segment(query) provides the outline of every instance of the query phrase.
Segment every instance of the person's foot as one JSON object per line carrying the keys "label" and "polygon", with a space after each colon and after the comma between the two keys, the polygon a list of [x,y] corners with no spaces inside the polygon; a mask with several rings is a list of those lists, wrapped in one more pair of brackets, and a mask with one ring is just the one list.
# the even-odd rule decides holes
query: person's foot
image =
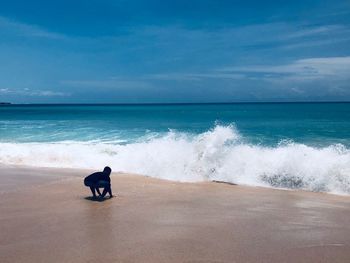
{"label": "person's foot", "polygon": [[116,196],[113,195],[110,195],[109,197],[110,199]]}

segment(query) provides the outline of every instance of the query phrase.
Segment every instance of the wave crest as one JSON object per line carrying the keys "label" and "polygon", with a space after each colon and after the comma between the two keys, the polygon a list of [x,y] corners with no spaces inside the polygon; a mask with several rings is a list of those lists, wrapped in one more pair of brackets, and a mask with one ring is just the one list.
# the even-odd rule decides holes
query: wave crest
{"label": "wave crest", "polygon": [[267,147],[245,143],[244,140],[233,126],[222,126],[218,125],[213,129],[198,135],[193,135],[172,131],[162,137],[156,138],[152,137],[139,142],[122,145],[91,142],[29,143],[0,143],[0,162],[6,164],[26,165],[52,167],[65,167],[101,169],[104,165],[109,165],[116,171],[131,172],[169,180],[188,182],[209,181],[222,181],[232,183],[257,186],[266,186],[293,189],[301,189],[342,194],[350,194],[350,151],[344,146],[339,144],[321,148],[317,148],[286,141],[275,147]]}

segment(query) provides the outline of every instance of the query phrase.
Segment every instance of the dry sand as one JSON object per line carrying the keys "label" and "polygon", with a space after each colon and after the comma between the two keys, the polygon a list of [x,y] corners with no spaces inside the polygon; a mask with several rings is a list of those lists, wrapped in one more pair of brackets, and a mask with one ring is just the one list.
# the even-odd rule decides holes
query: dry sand
{"label": "dry sand", "polygon": [[113,191],[118,197],[100,202],[92,201],[85,198],[90,195],[89,189],[83,186],[82,179],[90,171],[59,169],[40,169],[12,167],[0,167],[0,262],[184,262],[350,262],[350,197],[299,191],[287,191],[238,186],[216,183],[200,183],[192,184],[176,183],[127,174],[112,174]]}

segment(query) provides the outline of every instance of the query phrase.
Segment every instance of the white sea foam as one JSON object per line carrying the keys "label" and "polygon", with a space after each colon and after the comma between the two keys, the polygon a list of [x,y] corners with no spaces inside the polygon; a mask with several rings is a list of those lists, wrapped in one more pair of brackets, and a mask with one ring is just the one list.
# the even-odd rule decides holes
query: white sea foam
{"label": "white sea foam", "polygon": [[333,145],[322,148],[317,148],[285,141],[276,147],[267,147],[245,143],[233,126],[216,126],[213,130],[197,135],[192,135],[175,132],[170,132],[160,138],[150,137],[140,142],[123,145],[97,142],[23,143],[0,143],[0,162],[6,164],[18,164],[35,166],[87,168],[100,169],[107,165],[111,166],[114,171],[120,171],[136,173],[169,180],[192,182],[214,180],[247,185],[287,188],[292,189],[302,189],[343,194],[350,194],[350,150],[341,145]]}

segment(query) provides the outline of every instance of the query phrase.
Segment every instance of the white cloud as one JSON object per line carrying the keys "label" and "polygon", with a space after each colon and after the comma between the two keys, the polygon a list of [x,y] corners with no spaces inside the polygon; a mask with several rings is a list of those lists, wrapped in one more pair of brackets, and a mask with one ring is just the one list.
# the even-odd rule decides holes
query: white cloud
{"label": "white cloud", "polygon": [[103,79],[99,80],[67,80],[61,81],[61,84],[68,87],[77,88],[86,88],[107,89],[118,89],[147,88],[151,87],[151,85],[150,84],[146,82],[141,80],[137,80],[123,79],[118,77],[114,77],[114,78]]}
{"label": "white cloud", "polygon": [[159,80],[166,80],[187,81],[197,81],[205,79],[242,79],[246,76],[242,74],[232,73],[208,72],[210,73],[179,73],[157,74],[152,74],[148,75],[145,77],[146,79]]}
{"label": "white cloud", "polygon": [[64,97],[72,95],[70,93],[54,91],[46,90],[42,90],[44,91],[36,91],[31,93],[32,96],[37,96],[54,97]]}
{"label": "white cloud", "polygon": [[[137,36],[137,39],[145,39],[150,38],[153,46],[156,45],[161,48],[168,46],[172,46],[177,42],[177,49],[183,47],[191,52],[198,52],[198,50],[205,52],[229,50],[234,51],[238,48],[251,48],[253,51],[260,48],[265,49],[294,49],[313,46],[325,46],[334,44],[340,42],[349,41],[350,27],[340,24],[328,24],[320,26],[310,25],[299,23],[291,23],[275,22],[277,23],[254,24],[243,26],[230,26],[212,29],[192,29],[176,26],[159,27],[159,26],[144,27],[133,30],[131,29],[131,36]],[[210,56],[210,53],[205,54]]]}
{"label": "white cloud", "polygon": [[322,26],[317,26],[304,28],[291,33],[285,36],[285,38],[290,39],[294,38],[307,37],[321,35],[327,34],[342,33],[349,32],[348,28],[342,25],[324,25]]}
{"label": "white cloud", "polygon": [[242,67],[234,67],[222,69],[221,71],[235,73],[235,72],[242,73],[251,73],[261,74],[268,78],[285,78],[297,80],[311,80],[328,78],[335,79],[350,79],[350,55],[345,57],[338,57],[316,58],[300,59],[292,62],[288,64],[276,65],[254,65]]}
{"label": "white cloud", "polygon": [[31,96],[36,97],[34,96],[45,97],[64,97],[69,96],[72,94],[65,92],[56,91],[48,90],[34,90],[27,88],[21,89],[17,89],[1,88],[0,90],[0,94],[8,94],[24,96]]}
{"label": "white cloud", "polygon": [[10,93],[10,90],[7,88],[0,88],[0,93],[5,94]]}
{"label": "white cloud", "polygon": [[43,38],[52,39],[64,39],[68,38],[65,35],[54,32],[51,32],[39,26],[30,24],[23,23],[1,16],[0,17],[0,28],[2,32],[2,33],[6,32],[17,35],[29,37]]}
{"label": "white cloud", "polygon": [[288,43],[282,46],[282,49],[286,49],[286,50],[290,49],[294,49],[310,47],[317,47],[321,46],[332,45],[343,42],[347,42],[350,41],[350,37],[345,35],[345,36],[338,37],[334,38],[329,38],[313,40],[309,40],[298,42],[288,44]]}

